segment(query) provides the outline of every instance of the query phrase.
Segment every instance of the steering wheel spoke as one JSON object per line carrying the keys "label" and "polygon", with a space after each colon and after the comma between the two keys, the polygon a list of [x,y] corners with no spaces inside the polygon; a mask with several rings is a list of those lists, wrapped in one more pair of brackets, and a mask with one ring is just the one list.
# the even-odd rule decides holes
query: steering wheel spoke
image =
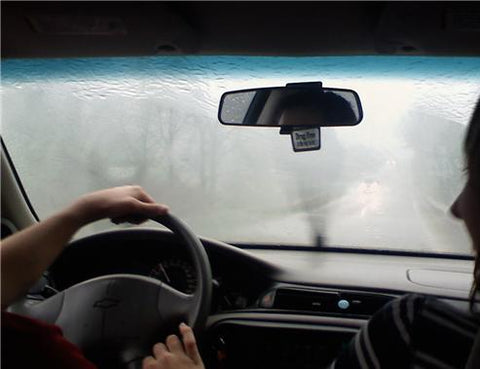
{"label": "steering wheel spoke", "polygon": [[163,284],[158,297],[158,309],[159,313],[165,320],[174,321],[177,327],[179,323],[184,322],[188,324],[193,324],[196,313],[195,307],[198,303],[198,300],[194,294],[186,294],[173,288],[167,284]]}

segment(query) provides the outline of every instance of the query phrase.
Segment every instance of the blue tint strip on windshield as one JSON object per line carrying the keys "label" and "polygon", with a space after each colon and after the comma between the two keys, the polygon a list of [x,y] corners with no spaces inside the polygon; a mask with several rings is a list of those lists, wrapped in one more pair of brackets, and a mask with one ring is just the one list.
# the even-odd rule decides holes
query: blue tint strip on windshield
{"label": "blue tint strip on windshield", "polygon": [[408,78],[421,76],[425,78],[442,77],[447,72],[455,71],[455,80],[480,76],[480,57],[419,57],[397,56],[360,56],[338,57],[250,57],[224,56],[179,56],[161,57],[126,57],[104,58],[42,59],[9,59],[1,61],[3,81],[25,82],[46,79],[76,80],[81,79],[95,80],[116,75],[127,77],[159,77],[185,75],[209,76],[220,78],[237,76],[244,78],[247,70],[250,78],[275,77],[284,77],[293,71],[292,78],[306,74],[318,73],[318,81],[329,77],[338,76],[345,78],[384,77],[396,77],[401,76]]}

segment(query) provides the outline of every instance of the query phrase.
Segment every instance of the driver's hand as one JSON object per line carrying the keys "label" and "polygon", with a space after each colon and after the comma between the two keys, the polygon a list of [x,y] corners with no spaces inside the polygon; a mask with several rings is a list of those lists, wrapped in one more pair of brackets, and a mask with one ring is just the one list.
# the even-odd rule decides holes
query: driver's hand
{"label": "driver's hand", "polygon": [[142,222],[151,217],[162,215],[168,212],[168,206],[156,203],[154,199],[139,186],[121,186],[95,192],[83,196],[70,207],[71,214],[83,225],[105,218],[109,218],[115,223],[128,222],[137,224]]}
{"label": "driver's hand", "polygon": [[165,343],[158,343],[153,346],[153,352],[154,356],[149,356],[144,359],[142,369],[205,369],[203,362],[199,353],[195,338],[192,329],[182,322],[179,327],[181,335],[181,340],[175,335],[168,336]]}

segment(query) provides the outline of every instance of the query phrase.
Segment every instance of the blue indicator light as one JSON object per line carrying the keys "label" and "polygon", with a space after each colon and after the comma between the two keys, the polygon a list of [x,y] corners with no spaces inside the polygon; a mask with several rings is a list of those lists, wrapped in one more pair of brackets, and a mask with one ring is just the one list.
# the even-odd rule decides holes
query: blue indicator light
{"label": "blue indicator light", "polygon": [[350,304],[347,300],[341,299],[343,300],[339,300],[337,305],[338,305],[339,308],[344,310],[349,308]]}

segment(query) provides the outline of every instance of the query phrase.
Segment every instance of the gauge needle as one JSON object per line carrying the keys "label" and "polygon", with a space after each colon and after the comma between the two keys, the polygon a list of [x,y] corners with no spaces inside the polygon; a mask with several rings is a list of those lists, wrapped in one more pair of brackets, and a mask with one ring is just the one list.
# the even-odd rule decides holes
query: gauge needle
{"label": "gauge needle", "polygon": [[159,266],[166,279],[167,283],[171,284],[170,278],[169,278],[167,273],[166,272],[166,271],[161,263],[159,263]]}

